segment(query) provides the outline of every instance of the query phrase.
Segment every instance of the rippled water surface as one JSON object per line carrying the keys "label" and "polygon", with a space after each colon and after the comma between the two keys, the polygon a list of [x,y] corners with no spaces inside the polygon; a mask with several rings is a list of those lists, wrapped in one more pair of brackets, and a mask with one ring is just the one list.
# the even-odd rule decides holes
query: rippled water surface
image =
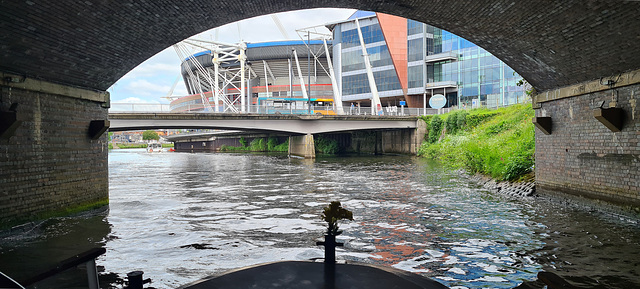
{"label": "rippled water surface", "polygon": [[[519,200],[489,193],[457,174],[423,159],[405,156],[322,158],[315,160],[290,159],[282,155],[226,154],[147,153],[143,150],[112,150],[109,155],[110,177],[110,209],[66,218],[58,218],[18,228],[0,235],[0,270],[18,277],[29,275],[25,268],[44,268],[53,260],[60,260],[93,246],[104,246],[108,252],[96,261],[104,273],[117,273],[121,279],[129,271],[142,270],[155,288],[173,288],[219,272],[253,264],[282,260],[303,260],[322,257],[324,252],[314,244],[323,232],[325,226],[319,218],[322,207],[335,199],[354,212],[355,221],[342,223],[344,248],[338,249],[338,258],[391,266],[431,277],[453,288],[512,288],[526,281],[532,281],[540,270],[555,272],[577,285],[589,288],[640,288],[640,226],[631,220],[594,212],[542,198]],[[37,288],[66,288],[76,286],[73,273]],[[102,276],[102,281],[113,285],[115,274]]]}

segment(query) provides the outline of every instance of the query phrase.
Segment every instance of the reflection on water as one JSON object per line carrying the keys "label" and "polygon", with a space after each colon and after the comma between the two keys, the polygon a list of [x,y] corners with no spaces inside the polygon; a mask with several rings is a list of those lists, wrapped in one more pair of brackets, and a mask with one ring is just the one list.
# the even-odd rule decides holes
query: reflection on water
{"label": "reflection on water", "polygon": [[[172,288],[225,270],[259,263],[282,260],[304,260],[324,256],[314,241],[323,234],[324,225],[319,217],[321,208],[333,200],[340,200],[345,207],[353,211],[355,220],[341,225],[345,232],[340,238],[347,244],[338,250],[338,258],[391,266],[429,276],[455,288],[512,288],[526,280],[534,280],[537,272],[543,270],[555,272],[578,285],[599,288],[625,288],[640,287],[640,258],[634,257],[640,249],[640,229],[638,224],[542,199],[515,200],[488,193],[467,180],[428,161],[406,156],[323,158],[315,160],[290,159],[281,155],[197,154],[176,153],[148,154],[141,150],[115,150],[110,153],[110,207],[108,214],[52,220],[28,236],[5,234],[0,241],[0,270],[6,271],[14,263],[26,268],[22,261],[74,254],[80,244],[103,245],[108,252],[97,261],[108,272],[115,272],[123,276],[128,271],[143,270],[155,288]],[[65,236],[58,241],[50,240],[53,236]]]}
{"label": "reflection on water", "polygon": [[[106,220],[107,210],[103,208],[95,211],[80,214],[73,217],[56,218],[25,225],[0,233],[0,271],[10,276],[16,280],[23,280],[54,267],[58,262],[90,249],[104,246],[107,237],[110,233],[110,227]],[[87,284],[86,278],[86,271],[78,270],[70,270],[54,278],[37,283],[35,288],[86,288]]]}

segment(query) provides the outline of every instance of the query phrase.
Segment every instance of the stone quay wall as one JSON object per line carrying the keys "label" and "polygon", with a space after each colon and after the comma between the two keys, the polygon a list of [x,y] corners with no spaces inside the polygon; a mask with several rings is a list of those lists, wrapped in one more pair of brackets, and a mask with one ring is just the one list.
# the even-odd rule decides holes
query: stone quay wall
{"label": "stone quay wall", "polygon": [[[542,193],[558,194],[581,198],[593,199],[607,203],[613,203],[636,211],[640,210],[640,106],[640,83],[631,84],[610,89],[602,89],[571,97],[564,97],[550,101],[540,102],[535,117],[552,117],[552,132],[548,136],[536,128],[536,138],[535,169],[537,192]],[[600,107],[607,108],[613,107],[622,109],[624,120],[622,128],[619,132],[612,131],[594,117],[594,111]],[[577,86],[577,90],[584,89],[585,85]],[[638,76],[628,75],[629,79]]]}
{"label": "stone quay wall", "polygon": [[[89,125],[92,120],[107,120],[107,109],[103,107],[104,103],[90,99],[95,96],[101,97],[108,102],[108,94],[52,84],[43,84],[38,82],[33,85],[27,80],[25,85],[30,88],[20,88],[21,84],[13,85],[0,83],[0,114],[10,115],[12,104],[16,104],[16,117],[21,123],[14,133],[0,137],[0,228],[4,228],[24,222],[73,212],[107,204],[108,200],[108,161],[107,132],[94,141],[89,135]],[[84,97],[78,96],[86,92],[90,96]]]}

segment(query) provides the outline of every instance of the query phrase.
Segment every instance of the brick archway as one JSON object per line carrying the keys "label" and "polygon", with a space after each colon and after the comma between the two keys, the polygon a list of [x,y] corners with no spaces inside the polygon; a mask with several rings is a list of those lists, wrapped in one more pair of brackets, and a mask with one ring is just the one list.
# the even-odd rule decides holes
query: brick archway
{"label": "brick archway", "polygon": [[218,3],[214,1],[190,1],[178,2],[165,0],[155,1],[5,1],[0,4],[0,31],[0,70],[54,82],[98,90],[104,90],[133,68],[156,53],[178,41],[205,30],[243,19],[271,13],[318,7],[353,8],[387,13],[417,20],[451,31],[479,45],[494,54],[521,74],[539,90],[547,90],[636,69],[640,66],[640,10],[640,1],[590,1],[578,0],[556,1],[467,0],[449,1],[428,0],[418,1],[368,1],[346,0],[337,1],[317,0],[301,1],[253,0]]}

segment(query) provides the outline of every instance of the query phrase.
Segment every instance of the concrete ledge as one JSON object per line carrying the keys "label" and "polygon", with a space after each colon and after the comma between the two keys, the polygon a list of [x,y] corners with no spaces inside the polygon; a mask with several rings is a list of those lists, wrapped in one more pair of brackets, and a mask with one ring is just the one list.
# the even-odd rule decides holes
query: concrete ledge
{"label": "concrete ledge", "polygon": [[[607,77],[601,79],[584,82],[577,84],[541,92],[533,96],[533,103],[540,103],[587,94],[618,88],[635,84],[640,83],[640,69],[616,75]],[[614,84],[608,85],[607,83],[610,79]]]}
{"label": "concrete ledge", "polygon": [[88,100],[105,104],[109,105],[110,101],[110,94],[105,91],[92,90],[69,86],[58,84],[26,77],[7,73],[0,72],[0,86],[3,86],[12,88],[25,90],[58,95],[74,98]]}
{"label": "concrete ledge", "polygon": [[541,195],[547,195],[557,198],[570,200],[572,204],[573,202],[584,206],[593,207],[598,210],[624,214],[632,214],[637,217],[640,216],[640,199],[630,199],[623,196],[617,195],[614,193],[610,194],[591,191],[587,191],[582,188],[572,188],[558,184],[545,183],[536,180],[536,192]]}

